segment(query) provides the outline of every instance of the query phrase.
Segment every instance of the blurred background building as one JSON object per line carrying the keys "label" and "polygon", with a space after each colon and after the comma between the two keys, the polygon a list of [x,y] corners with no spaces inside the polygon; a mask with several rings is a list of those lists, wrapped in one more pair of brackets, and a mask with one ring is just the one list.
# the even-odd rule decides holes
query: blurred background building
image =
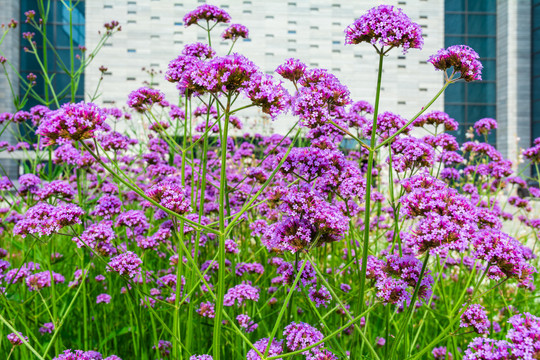
{"label": "blurred background building", "polygon": [[[377,64],[376,54],[368,44],[344,46],[344,29],[372,6],[384,3],[401,7],[410,18],[421,25],[425,42],[423,50],[411,50],[406,54],[394,49],[385,60],[381,110],[395,112],[411,118],[443,85],[443,75],[426,62],[427,58],[441,48],[457,44],[471,45],[480,55],[484,66],[482,81],[468,84],[462,82],[452,85],[431,108],[446,111],[460,123],[460,128],[455,134],[462,142],[467,130],[477,119],[491,116],[499,121],[499,129],[488,138],[508,158],[515,161],[521,148],[529,147],[533,139],[540,136],[540,0],[390,0],[385,2],[369,0],[286,0],[272,1],[250,0],[216,0],[207,2],[222,7],[232,15],[232,22],[246,25],[250,31],[250,38],[236,43],[234,50],[244,54],[269,74],[289,57],[299,58],[309,66],[325,68],[332,72],[350,89],[353,100],[374,101]],[[107,67],[100,89],[101,96],[95,101],[101,105],[124,107],[129,92],[147,83],[164,91],[172,103],[179,97],[175,88],[162,77],[168,63],[179,54],[185,44],[206,40],[206,33],[198,27],[185,27],[182,21],[184,14],[207,1],[200,0],[87,0],[79,2],[73,14],[75,43],[93,49],[100,38],[98,32],[106,21],[117,20],[122,26],[122,31],[114,35],[87,69],[76,95],[77,99],[87,99],[94,93],[102,75],[99,69],[101,65]],[[39,65],[24,53],[25,42],[19,34],[30,29],[24,23],[24,11],[37,8],[37,0],[0,0],[0,23],[7,23],[13,17],[23,25],[9,35],[0,48],[0,52],[24,77],[28,72],[39,73]],[[57,51],[65,56],[69,29],[69,14],[60,0],[50,0],[51,9],[48,32]],[[244,123],[247,131],[286,132],[293,122],[293,118],[285,116],[273,122],[263,119],[259,111],[252,109]],[[0,112],[14,110],[5,76],[0,73]],[[213,32],[212,45],[219,55],[228,53],[230,43],[221,41],[219,36],[227,25],[220,23]],[[46,65],[51,73],[55,73],[55,86],[61,87],[68,80],[55,62]],[[46,97],[47,90],[40,86],[38,77],[38,91]],[[143,69],[159,72],[153,78]],[[12,72],[13,85],[17,87],[17,80]]]}

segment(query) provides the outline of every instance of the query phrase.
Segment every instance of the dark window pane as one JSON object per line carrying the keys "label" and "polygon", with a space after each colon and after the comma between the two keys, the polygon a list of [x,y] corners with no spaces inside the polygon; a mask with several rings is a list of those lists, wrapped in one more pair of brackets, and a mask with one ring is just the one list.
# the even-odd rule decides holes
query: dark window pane
{"label": "dark window pane", "polygon": [[534,101],[532,104],[532,121],[534,122],[538,122],[538,126],[540,127],[540,101]]}
{"label": "dark window pane", "polygon": [[533,28],[535,28],[540,27],[540,2],[539,5],[534,6],[533,9],[532,20],[532,24]]}
{"label": "dark window pane", "polygon": [[496,35],[496,15],[468,15],[468,33],[475,35]]}
{"label": "dark window pane", "polygon": [[533,123],[532,126],[532,136],[533,140],[537,138],[540,138],[540,123]]}
{"label": "dark window pane", "polygon": [[451,117],[455,119],[458,123],[462,123],[464,120],[464,110],[465,110],[464,106],[458,105],[446,105],[445,108],[445,112]]}
{"label": "dark window pane", "polygon": [[472,48],[478,53],[481,58],[496,58],[496,39],[491,37],[488,38],[484,37],[468,37],[468,44]]}
{"label": "dark window pane", "polygon": [[464,11],[465,9],[465,0],[445,0],[445,11]]}
{"label": "dark window pane", "polygon": [[465,83],[463,82],[456,82],[458,83],[451,84],[445,91],[445,103],[461,103],[465,102]]}
{"label": "dark window pane", "polygon": [[451,14],[447,14],[445,17],[445,33],[448,34],[461,34],[465,33],[465,19],[464,15]]}
{"label": "dark window pane", "polygon": [[496,79],[496,61],[494,60],[482,60],[483,67],[482,74],[482,79],[484,80],[491,81],[495,81]]}
{"label": "dark window pane", "polygon": [[452,45],[461,45],[465,44],[465,38],[461,36],[446,36],[445,39],[445,46],[448,47]]}
{"label": "dark window pane", "polygon": [[531,51],[534,52],[532,53],[540,51],[540,28],[532,32],[532,47]]}
{"label": "dark window pane", "polygon": [[477,12],[496,12],[496,0],[469,0],[467,4],[468,8],[468,11]]}
{"label": "dark window pane", "polygon": [[472,105],[467,107],[467,116],[469,123],[473,123],[479,120],[479,119],[488,117],[495,118],[496,114],[496,109],[494,105],[492,106],[478,106]]}
{"label": "dark window pane", "polygon": [[532,79],[532,89],[531,100],[534,101],[540,101],[540,77],[536,77]]}
{"label": "dark window pane", "polygon": [[495,83],[476,82],[472,82],[467,85],[467,93],[468,99],[467,97],[468,102],[475,103],[496,103],[496,88]]}
{"label": "dark window pane", "polygon": [[538,100],[540,100],[540,76],[533,78],[532,83],[532,93],[533,101]]}

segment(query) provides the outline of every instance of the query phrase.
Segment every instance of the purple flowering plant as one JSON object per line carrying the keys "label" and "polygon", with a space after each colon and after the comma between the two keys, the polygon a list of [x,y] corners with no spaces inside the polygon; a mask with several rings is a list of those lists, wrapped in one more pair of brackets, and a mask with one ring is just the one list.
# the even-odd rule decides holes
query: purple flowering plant
{"label": "purple flowering plant", "polygon": [[[396,6],[382,5],[370,9],[345,29],[345,45],[372,46],[378,57],[378,73],[374,103],[354,98],[341,80],[327,70],[310,67],[298,59],[286,59],[271,75],[234,49],[239,39],[249,38],[249,28],[234,23],[226,10],[206,3],[184,15],[185,31],[203,31],[208,41],[186,45],[168,65],[163,78],[175,85],[178,98],[170,99],[150,82],[128,94],[125,108],[99,106],[99,89],[84,101],[75,101],[79,78],[104,43],[121,28],[117,20],[105,24],[97,48],[89,52],[83,47],[69,50],[80,64],[64,68],[72,80],[67,88],[57,92],[47,71],[20,80],[27,94],[13,99],[17,112],[0,112],[0,126],[22,129],[16,143],[0,143],[0,151],[24,153],[28,158],[19,179],[0,174],[0,328],[5,340],[0,342],[0,353],[11,359],[248,359],[292,359],[321,360],[354,359],[540,359],[540,318],[536,292],[540,214],[534,202],[540,191],[529,183],[535,181],[487,142],[487,135],[498,126],[495,119],[480,118],[470,131],[484,139],[459,144],[453,134],[461,121],[430,107],[447,87],[458,81],[480,81],[482,68],[477,52],[465,45],[455,45],[431,55],[427,61],[445,74],[442,88],[414,117],[406,118],[380,106],[383,66],[388,53],[398,47],[404,52],[423,49],[422,27]],[[23,34],[28,55],[44,59],[36,40],[46,35],[47,11],[43,8],[25,12],[31,31]],[[250,134],[248,108],[257,109],[265,122],[287,114],[295,118],[287,134]],[[540,138],[521,154],[539,170]],[[41,81],[52,90],[49,98],[40,98],[32,88]],[[226,54],[221,52],[213,37],[228,41]],[[5,35],[18,25],[13,21],[0,30]],[[354,147],[343,147],[343,139],[354,139]],[[75,11],[70,2],[61,2],[68,12]],[[28,98],[41,104],[28,109]],[[2,67],[11,60],[0,57]],[[152,79],[161,73],[148,71]]]}

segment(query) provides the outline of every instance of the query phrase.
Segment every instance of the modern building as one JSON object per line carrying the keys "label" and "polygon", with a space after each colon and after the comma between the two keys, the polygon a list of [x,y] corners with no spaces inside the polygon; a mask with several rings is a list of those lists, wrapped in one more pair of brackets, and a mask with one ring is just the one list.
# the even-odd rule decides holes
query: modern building
{"label": "modern building", "polygon": [[[351,1],[337,0],[291,0],[273,1],[247,0],[220,0],[212,3],[223,8],[231,14],[232,22],[246,25],[250,29],[249,39],[237,42],[234,49],[250,58],[264,71],[271,73],[289,57],[299,58],[309,66],[325,68],[332,72],[350,89],[353,99],[373,101],[376,87],[377,56],[371,45],[344,45],[344,29],[374,4],[372,0]],[[86,18],[87,30],[87,48],[92,49],[99,39],[98,31],[105,21],[118,20],[122,25],[122,30],[108,42],[87,72],[85,82],[86,93],[92,93],[97,85],[101,75],[98,69],[101,64],[109,68],[101,85],[103,95],[100,100],[106,105],[121,105],[125,103],[128,93],[142,85],[143,81],[150,81],[149,77],[141,68],[165,71],[169,62],[180,54],[184,45],[198,41],[207,42],[207,33],[197,26],[185,27],[182,20],[185,14],[200,5],[205,1],[156,0],[136,1],[94,0],[87,2]],[[385,62],[383,82],[382,109],[412,116],[440,89],[442,74],[436,72],[425,60],[443,45],[444,6],[442,0],[419,0],[394,2],[422,26],[425,38],[424,50],[411,50],[405,55],[398,49],[391,51]],[[230,42],[221,41],[220,34],[228,25],[220,23],[212,33],[212,45],[219,54],[226,54],[230,47]],[[285,116],[273,122],[265,122],[276,131],[284,134],[295,121],[290,117]],[[155,80],[156,86],[163,90],[171,101],[178,98],[177,90],[160,76]],[[260,113],[254,110],[248,113],[260,126]],[[434,106],[443,109],[442,97]]]}
{"label": "modern building", "polygon": [[[394,49],[385,60],[382,91],[381,110],[395,112],[409,118],[425,105],[442,86],[444,76],[425,61],[440,48],[455,44],[468,44],[479,53],[484,66],[482,81],[468,84],[460,83],[451,85],[444,95],[432,105],[432,109],[445,110],[462,125],[456,136],[463,140],[467,130],[477,119],[494,116],[499,122],[499,129],[488,139],[508,158],[516,161],[520,148],[529,147],[532,140],[540,135],[540,0],[390,0],[385,2],[402,8],[423,30],[425,42],[423,50],[411,50],[406,54]],[[218,0],[209,2],[225,9],[232,15],[232,22],[245,24],[250,29],[250,38],[236,43],[234,50],[246,55],[269,74],[287,58],[296,57],[313,67],[325,68],[334,73],[351,90],[352,99],[374,101],[377,61],[375,51],[368,45],[344,45],[344,29],[368,9],[384,2],[368,0],[285,0],[266,2],[259,0]],[[95,101],[105,106],[124,106],[129,92],[149,82],[164,91],[171,102],[178,98],[177,90],[159,74],[153,78],[142,68],[165,72],[169,61],[179,54],[185,44],[207,40],[206,32],[195,26],[186,28],[182,21],[184,14],[207,1],[201,0],[94,0],[79,2],[75,16],[77,45],[85,45],[89,52],[98,44],[104,23],[117,19],[123,30],[113,36],[86,70],[76,98],[89,100],[99,83],[99,98]],[[35,70],[35,64],[26,61],[22,41],[13,31],[0,47],[0,52],[23,73]],[[254,130],[286,132],[294,119],[285,116],[273,122],[263,119],[259,111],[249,109],[246,131]],[[66,18],[60,0],[51,0],[51,33],[56,46],[61,52],[65,50]],[[37,0],[0,0],[0,22],[7,23],[11,17],[24,20],[24,12],[36,7]],[[212,46],[220,55],[229,52],[230,43],[221,41],[219,35],[226,26],[220,23],[212,33]],[[3,90],[0,94],[0,111],[11,111],[9,95]],[[62,87],[66,80],[52,63],[50,71],[58,72],[55,86]],[[0,74],[0,89],[6,88],[5,76]],[[100,82],[102,65],[108,68]]]}

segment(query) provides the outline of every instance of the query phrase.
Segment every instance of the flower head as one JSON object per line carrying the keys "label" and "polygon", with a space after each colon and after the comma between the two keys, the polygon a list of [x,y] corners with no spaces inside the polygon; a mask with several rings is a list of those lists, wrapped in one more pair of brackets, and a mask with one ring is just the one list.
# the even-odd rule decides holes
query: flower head
{"label": "flower head", "polygon": [[246,26],[239,24],[232,24],[226,29],[224,31],[221,36],[224,40],[231,40],[235,41],[239,39],[240,38],[248,38],[249,32],[248,28]]}
{"label": "flower head", "polygon": [[284,78],[289,80],[293,82],[297,82],[304,74],[306,70],[306,65],[299,60],[293,58],[289,58],[282,64],[277,67],[276,72]]}
{"label": "flower head", "polygon": [[216,53],[209,45],[202,43],[198,42],[198,43],[189,44],[185,45],[183,51],[182,49],[182,54],[186,56],[192,56],[201,59],[208,59],[214,57]]}
{"label": "flower head", "polygon": [[483,67],[479,60],[479,55],[470,47],[463,45],[454,45],[445,49],[441,49],[435,54],[429,57],[427,61],[434,65],[437,70],[445,71],[451,67],[453,67],[454,72],[459,72],[461,78],[468,82],[476,80],[481,80],[481,72]]}
{"label": "flower head", "polygon": [[128,252],[118,255],[114,257],[109,261],[107,271],[113,271],[117,272],[121,275],[126,275],[131,278],[135,277],[136,275],[140,274],[142,261],[134,252],[128,251]]}
{"label": "flower head", "polygon": [[488,319],[485,309],[482,305],[477,304],[473,304],[468,306],[466,310],[462,313],[461,318],[460,327],[473,327],[474,331],[480,334],[489,333],[490,322]]}
{"label": "flower head", "polygon": [[67,143],[70,141],[77,141],[92,138],[97,130],[105,130],[109,127],[104,123],[107,115],[96,104],[80,102],[81,103],[68,103],[63,105],[60,109],[48,112],[36,131],[36,133],[46,137],[48,145],[53,145],[59,143]]}
{"label": "flower head", "polygon": [[408,16],[402,12],[402,10],[393,6],[385,5],[380,5],[369,10],[345,30],[346,35],[345,40],[345,44],[358,44],[362,42],[366,42],[383,47],[402,47],[405,54],[409,48],[421,49],[424,43],[421,28],[418,24],[412,22]]}
{"label": "flower head", "polygon": [[21,336],[27,343],[28,341],[28,337],[24,336],[20,331],[18,334],[18,335],[15,333],[11,333],[7,335],[7,338],[10,343],[14,346],[21,345],[23,344],[23,340],[21,340]]}
{"label": "flower head", "polygon": [[497,122],[495,119],[489,118],[483,118],[474,123],[474,128],[475,130],[478,135],[486,135],[490,134],[492,129],[497,129]]}
{"label": "flower head", "polygon": [[165,100],[165,96],[162,92],[158,90],[146,87],[142,87],[128,94],[128,100],[127,105],[131,108],[141,113],[150,110],[153,104],[158,104],[164,107],[169,106],[168,102]]}
{"label": "flower head", "polygon": [[218,23],[228,23],[231,18],[229,14],[225,11],[217,6],[205,4],[198,7],[194,10],[186,14],[183,19],[186,27],[196,24],[200,21],[203,20],[210,22],[210,21]]}

